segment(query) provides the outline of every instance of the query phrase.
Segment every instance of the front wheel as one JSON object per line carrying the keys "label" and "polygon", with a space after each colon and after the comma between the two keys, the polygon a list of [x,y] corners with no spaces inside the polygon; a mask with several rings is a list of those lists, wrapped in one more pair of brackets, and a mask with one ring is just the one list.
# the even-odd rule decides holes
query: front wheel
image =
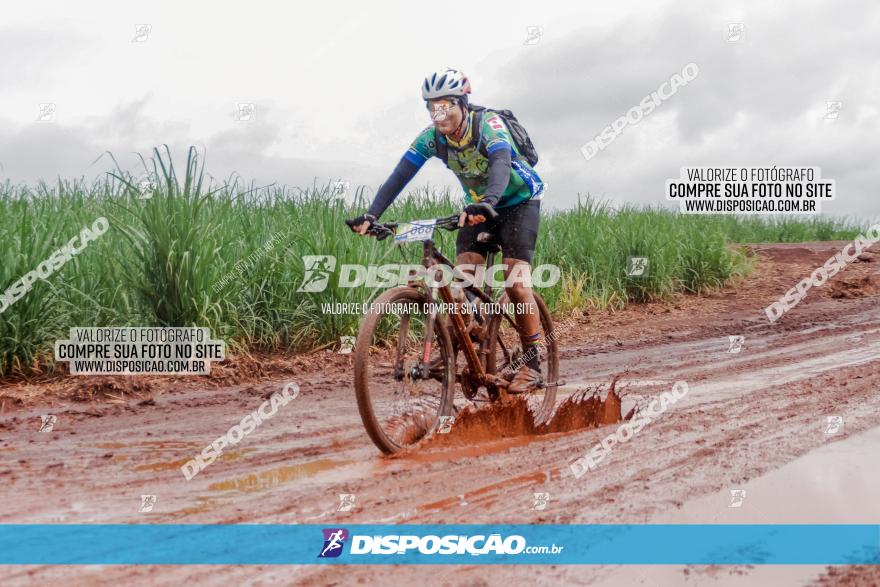
{"label": "front wheel", "polygon": [[[430,300],[420,290],[409,287],[398,287],[385,292],[376,299],[361,325],[353,354],[356,397],[359,411],[368,435],[377,447],[386,454],[391,454],[416,443],[436,430],[441,423],[441,418],[452,413],[455,379],[455,358],[446,328],[436,315],[427,314]],[[433,320],[431,337],[425,336]]]}

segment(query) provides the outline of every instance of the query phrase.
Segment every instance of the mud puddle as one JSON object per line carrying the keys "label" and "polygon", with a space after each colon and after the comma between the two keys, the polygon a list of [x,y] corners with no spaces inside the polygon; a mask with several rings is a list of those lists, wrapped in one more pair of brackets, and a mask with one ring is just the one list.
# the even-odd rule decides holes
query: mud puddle
{"label": "mud puddle", "polygon": [[419,506],[418,511],[446,510],[454,506],[481,505],[490,506],[497,496],[503,493],[513,494],[518,487],[529,487],[535,484],[543,483],[549,480],[547,475],[543,472],[526,474],[478,488],[459,495],[428,503]]}
{"label": "mud puddle", "polygon": [[[178,470],[191,460],[191,456],[182,457],[184,458],[168,461],[161,461],[148,463],[136,466],[134,471],[150,471],[154,472],[167,471],[174,471]],[[246,449],[234,450],[223,452],[217,459],[218,462],[226,462],[238,460],[255,451],[255,449],[250,448]]]}
{"label": "mud puddle", "polygon": [[293,481],[298,481],[315,476],[319,473],[352,464],[356,461],[348,460],[321,459],[297,465],[284,466],[223,481],[213,483],[207,487],[209,491],[227,491],[250,492],[266,490]]}
{"label": "mud puddle", "polygon": [[[687,502],[680,509],[666,512],[651,519],[650,523],[671,524],[880,524],[880,503],[876,499],[877,488],[880,484],[880,471],[875,467],[877,447],[880,443],[880,427],[846,438],[844,421],[835,434],[827,434],[828,443],[768,474],[744,483],[732,485],[718,492]],[[676,584],[712,585],[720,587],[730,585],[806,585],[826,570],[824,565],[715,566],[645,566],[616,568],[597,585],[632,584],[640,578],[649,577],[657,585]],[[816,434],[827,433],[817,425]]]}
{"label": "mud puddle", "polygon": [[876,468],[877,448],[880,444],[880,427],[846,438],[846,422],[830,422],[817,418],[816,434],[825,436],[828,444],[810,452],[770,473],[747,482],[724,488],[720,492],[687,502],[682,508],[664,513],[652,522],[660,523],[781,524],[880,524],[880,501],[876,500],[877,489],[880,485],[880,469]]}

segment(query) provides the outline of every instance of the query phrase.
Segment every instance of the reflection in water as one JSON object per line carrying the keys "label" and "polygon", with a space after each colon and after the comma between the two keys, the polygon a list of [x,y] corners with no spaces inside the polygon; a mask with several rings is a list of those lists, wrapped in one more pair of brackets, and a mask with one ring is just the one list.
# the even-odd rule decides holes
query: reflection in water
{"label": "reflection in water", "polygon": [[260,472],[237,478],[211,484],[208,489],[214,491],[238,491],[247,492],[265,490],[287,482],[311,477],[323,471],[347,465],[355,462],[350,460],[342,460],[322,459],[302,464],[281,467]]}

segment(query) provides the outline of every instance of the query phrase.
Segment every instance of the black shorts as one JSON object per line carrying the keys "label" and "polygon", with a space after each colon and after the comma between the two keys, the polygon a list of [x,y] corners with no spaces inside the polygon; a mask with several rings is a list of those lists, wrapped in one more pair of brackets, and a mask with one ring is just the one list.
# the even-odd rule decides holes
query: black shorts
{"label": "black shorts", "polygon": [[537,239],[540,217],[540,200],[529,200],[513,206],[497,209],[499,217],[473,226],[465,226],[459,230],[456,242],[456,254],[461,254],[467,252],[477,253],[485,257],[488,251],[488,245],[477,241],[478,235],[483,232],[492,233],[501,246],[503,257],[522,260],[531,263]]}

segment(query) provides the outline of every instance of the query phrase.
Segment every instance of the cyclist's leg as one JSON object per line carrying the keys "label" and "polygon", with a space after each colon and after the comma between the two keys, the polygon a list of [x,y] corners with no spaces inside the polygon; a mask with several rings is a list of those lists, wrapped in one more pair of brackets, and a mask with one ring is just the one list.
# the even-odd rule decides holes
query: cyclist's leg
{"label": "cyclist's leg", "polygon": [[[505,257],[503,261],[507,268],[505,272],[506,290],[510,302],[514,304],[515,317],[519,333],[525,350],[540,343],[540,316],[532,293],[530,267],[530,263],[526,260],[509,257]],[[537,356],[534,361],[526,362],[533,368],[538,369]]]}
{"label": "cyclist's leg", "polygon": [[[483,266],[485,262],[486,249],[483,243],[478,242],[477,235],[485,229],[485,222],[479,225],[462,227],[459,231],[456,242],[456,257],[455,264],[459,272],[469,275],[472,283],[474,281],[475,268]],[[459,304],[466,301],[462,290],[453,283],[452,289],[454,298]],[[453,344],[457,347],[458,343],[451,321],[448,326]],[[470,324],[470,315],[466,313],[461,316],[467,328]],[[461,282],[460,278],[456,277],[455,282]]]}
{"label": "cyclist's leg", "polygon": [[[486,222],[471,226],[464,226],[458,232],[456,243],[456,258],[455,262],[456,266],[480,266],[484,264],[487,251],[486,246],[482,243],[478,242],[477,238],[480,233],[488,231],[488,227]],[[464,270],[463,272],[473,275],[473,270]]]}
{"label": "cyclist's leg", "polygon": [[471,270],[470,265],[478,266],[485,263],[485,258],[481,253],[470,251],[467,251],[457,254],[455,262],[456,266],[466,266],[461,270],[465,273],[471,274],[475,273]]}
{"label": "cyclist's leg", "polygon": [[515,304],[514,311],[523,350],[523,376],[515,378],[511,388],[511,392],[526,391],[539,379],[524,371],[526,369],[540,373],[540,315],[532,293],[530,266],[536,243],[540,217],[540,201],[529,201],[515,207],[498,228],[502,247],[503,261],[507,267],[505,273],[507,298]]}

